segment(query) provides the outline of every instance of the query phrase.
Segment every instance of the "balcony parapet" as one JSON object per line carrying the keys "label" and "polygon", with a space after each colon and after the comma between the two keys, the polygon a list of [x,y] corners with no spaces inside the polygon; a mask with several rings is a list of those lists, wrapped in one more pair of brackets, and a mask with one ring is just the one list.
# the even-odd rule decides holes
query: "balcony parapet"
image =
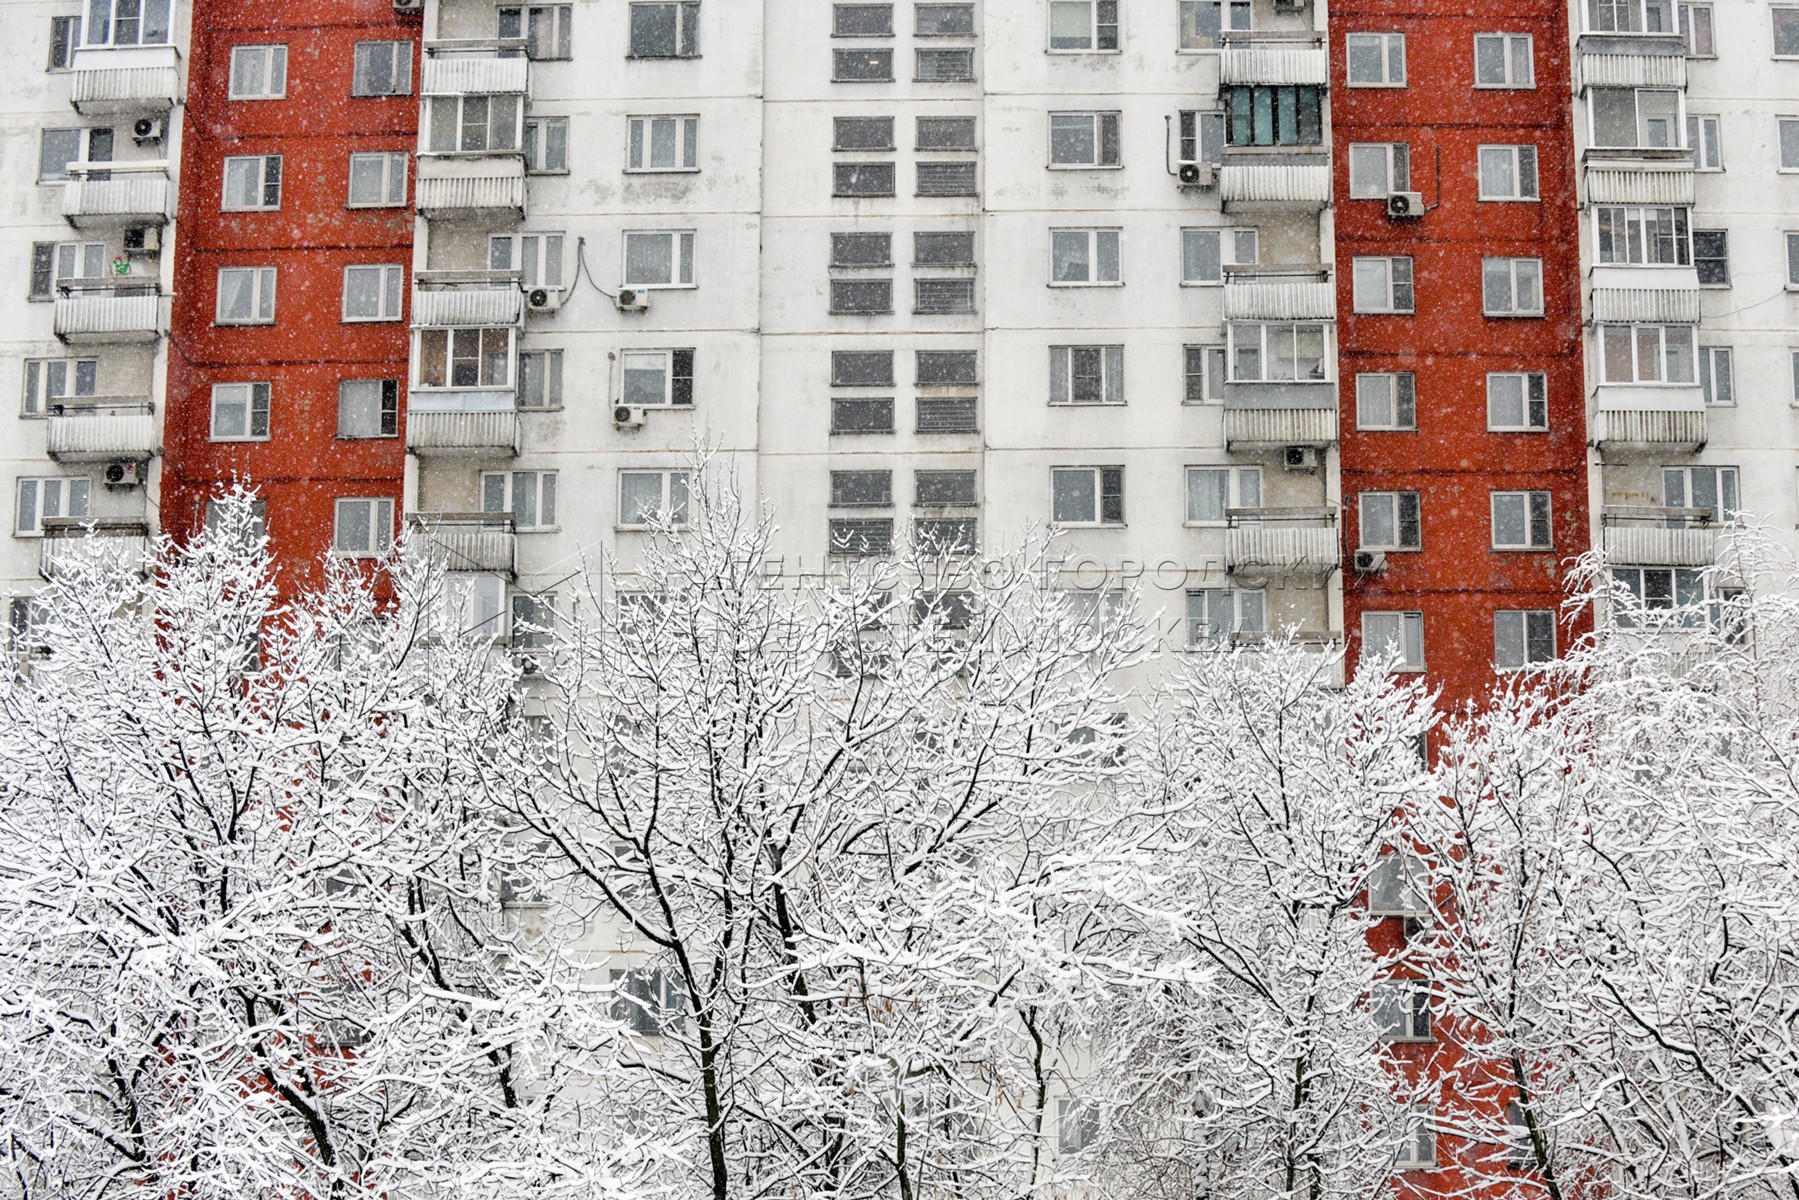
{"label": "balcony parapet", "polygon": [[509,577],[515,576],[515,534],[511,515],[504,513],[473,513],[437,512],[412,514],[407,521],[424,536],[429,552],[439,556],[446,570],[504,574]]}
{"label": "balcony parapet", "polygon": [[512,394],[444,392],[440,395],[415,386],[409,397],[407,419],[407,450],[419,456],[516,457],[519,444],[519,421]]}
{"label": "balcony parapet", "polygon": [[418,326],[492,326],[521,324],[523,313],[519,271],[442,271],[428,270],[416,274],[413,309],[414,324]]}
{"label": "balcony parapet", "polygon": [[61,463],[146,459],[157,453],[158,442],[152,405],[146,397],[84,397],[77,400],[65,400],[52,406],[47,416],[47,452],[50,458]]}
{"label": "balcony parapet", "polygon": [[1603,453],[1635,450],[1665,452],[1696,452],[1705,446],[1707,439],[1707,413],[1702,409],[1680,410],[1624,410],[1602,409],[1595,414],[1594,443]]}
{"label": "balcony parapet", "polygon": [[1224,271],[1224,320],[1230,321],[1335,320],[1335,289],[1330,280],[1330,269],[1319,265],[1269,266],[1227,266]]}
{"label": "balcony parapet", "polygon": [[85,115],[170,111],[183,94],[178,50],[172,45],[142,46],[85,46],[75,49],[71,64],[71,103],[77,111]]}
{"label": "balcony parapet", "polygon": [[1590,50],[1583,41],[1582,51],[1577,57],[1581,90],[1597,87],[1643,87],[1684,89],[1687,85],[1687,66],[1684,54],[1640,53]]}
{"label": "balcony parapet", "polygon": [[1644,506],[1607,506],[1602,510],[1603,546],[1608,559],[1613,563],[1630,565],[1704,567],[1716,562],[1718,536],[1721,524],[1714,521],[1712,509]]}
{"label": "balcony parapet", "polygon": [[1226,444],[1229,450],[1294,446],[1328,447],[1338,441],[1338,415],[1335,407],[1277,407],[1271,406],[1237,407],[1227,402],[1224,415]]}
{"label": "balcony parapet", "polygon": [[170,187],[166,160],[149,162],[91,163],[72,163],[67,167],[70,178],[64,185],[61,213],[71,226],[79,229],[124,224],[165,224],[169,219]]}
{"label": "balcony parapet", "polygon": [[67,279],[60,281],[54,301],[53,330],[59,339],[70,344],[152,343],[164,334],[161,299],[154,279],[145,275],[102,279]]}
{"label": "balcony parapet", "polygon": [[423,62],[422,95],[499,94],[526,94],[529,90],[529,61],[525,54],[525,39],[484,39],[433,40],[426,43]]}
{"label": "balcony parapet", "polygon": [[475,155],[425,153],[418,157],[417,209],[426,217],[466,214],[480,215],[510,212],[522,216],[525,204],[525,175],[522,155],[515,150]]}
{"label": "balcony parapet", "polygon": [[1680,162],[1625,162],[1595,161],[1588,165],[1585,172],[1586,201],[1590,204],[1660,205],[1692,207],[1696,201],[1696,177],[1690,158]]}
{"label": "balcony parapet", "polygon": [[1282,36],[1265,33],[1225,33],[1220,39],[1220,85],[1306,85],[1323,87],[1328,85],[1328,58],[1322,37],[1310,34]]}
{"label": "balcony parapet", "polygon": [[39,573],[46,581],[66,576],[76,564],[93,556],[124,564],[141,575],[147,570],[149,562],[150,525],[142,518],[44,518],[41,524],[43,533],[39,548]]}
{"label": "balcony parapet", "polygon": [[1331,199],[1331,177],[1328,153],[1321,149],[1310,151],[1300,148],[1226,147],[1218,173],[1218,189],[1221,202],[1228,212],[1254,205],[1260,209],[1307,211],[1325,207]]}
{"label": "balcony parapet", "polygon": [[1230,574],[1326,573],[1339,567],[1341,556],[1335,510],[1329,506],[1307,507],[1227,509],[1226,569]]}

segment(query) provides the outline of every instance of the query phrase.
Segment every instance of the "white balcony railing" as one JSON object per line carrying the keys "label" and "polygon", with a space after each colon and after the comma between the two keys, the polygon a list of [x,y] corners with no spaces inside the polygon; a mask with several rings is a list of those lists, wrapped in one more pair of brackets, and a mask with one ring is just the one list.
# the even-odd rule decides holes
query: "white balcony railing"
{"label": "white balcony railing", "polygon": [[1297,265],[1292,267],[1266,266],[1226,267],[1224,286],[1224,318],[1228,321],[1330,320],[1335,318],[1335,291],[1327,268]]}
{"label": "white balcony railing", "polygon": [[1292,445],[1322,447],[1334,444],[1338,439],[1338,414],[1334,407],[1227,407],[1224,414],[1227,448]]}
{"label": "white balcony railing", "polygon": [[1340,552],[1335,513],[1329,508],[1305,508],[1229,509],[1226,545],[1226,569],[1232,573],[1325,573],[1340,566]]}
{"label": "white balcony railing", "polygon": [[152,407],[147,399],[117,398],[83,398],[79,401],[67,400],[52,407],[47,416],[47,453],[54,460],[61,462],[86,462],[149,458],[157,451],[157,433]]}
{"label": "white balcony railing", "polygon": [[159,225],[168,222],[170,190],[166,161],[143,163],[71,163],[68,167],[70,178],[64,186],[62,214],[76,229],[100,225],[137,223]]}
{"label": "white balcony railing", "polygon": [[1710,565],[1716,560],[1719,525],[1711,520],[1712,512],[1708,509],[1624,506],[1607,506],[1602,513],[1604,550],[1608,559],[1615,564],[1701,567]]}
{"label": "white balcony railing", "polygon": [[1322,40],[1311,35],[1283,38],[1266,34],[1225,34],[1222,40],[1219,73],[1221,85],[1306,85],[1322,87],[1328,84],[1328,58]]}
{"label": "white balcony railing", "polygon": [[428,271],[416,274],[413,310],[413,324],[420,326],[483,326],[516,325],[522,321],[522,297],[519,272],[513,271]]}
{"label": "white balcony railing", "polygon": [[1704,409],[1686,410],[1601,410],[1596,414],[1594,442],[1603,451],[1636,448],[1660,451],[1676,450],[1690,452],[1703,448],[1707,440],[1707,421]]}
{"label": "white balcony railing", "polygon": [[430,551],[441,556],[445,569],[452,571],[468,571],[512,575],[515,571],[515,537],[512,520],[508,513],[416,513],[409,519],[425,538]]}
{"label": "white balcony railing", "polygon": [[1218,186],[1221,202],[1227,206],[1249,204],[1302,208],[1319,208],[1329,203],[1331,196],[1331,177],[1328,162],[1320,155],[1316,161],[1261,161],[1255,156],[1227,156],[1218,171]]}
{"label": "white balcony railing", "polygon": [[155,340],[163,334],[161,303],[154,280],[140,275],[112,280],[69,279],[60,281],[54,301],[53,328],[57,337],[65,342],[90,344],[147,342]]}
{"label": "white balcony railing", "polygon": [[519,442],[518,416],[514,407],[483,403],[480,407],[454,408],[439,406],[428,392],[414,389],[409,404],[407,416],[407,447],[410,452],[423,456],[515,456]]}
{"label": "white balcony railing", "polygon": [[423,65],[422,95],[493,94],[526,94],[529,89],[529,61],[525,54],[525,39],[501,40],[433,40],[426,43]]}
{"label": "white balcony railing", "polygon": [[77,111],[86,114],[169,111],[182,96],[178,52],[172,44],[141,46],[84,46],[75,51],[71,65],[71,102]]}
{"label": "white balcony railing", "polygon": [[42,523],[43,534],[39,548],[39,574],[47,580],[65,576],[79,563],[95,559],[126,567],[141,574],[148,567],[150,534],[148,523],[141,519],[46,518]]}
{"label": "white balcony railing", "polygon": [[426,216],[460,213],[497,213],[503,211],[522,213],[525,202],[524,164],[521,156],[514,153],[472,156],[423,154],[417,160],[418,179],[417,208]]}

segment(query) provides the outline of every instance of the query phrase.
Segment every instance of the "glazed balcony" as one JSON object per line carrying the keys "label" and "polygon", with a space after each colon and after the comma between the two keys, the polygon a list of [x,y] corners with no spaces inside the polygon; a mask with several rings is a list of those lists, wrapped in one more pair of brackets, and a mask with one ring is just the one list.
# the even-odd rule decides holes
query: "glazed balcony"
{"label": "glazed balcony", "polygon": [[1328,58],[1323,39],[1311,33],[1262,33],[1226,33],[1220,38],[1219,77],[1221,86],[1242,85],[1308,85],[1322,87],[1328,85]]}
{"label": "glazed balcony", "polygon": [[1602,511],[1603,547],[1611,563],[1648,566],[1702,567],[1711,565],[1716,559],[1718,536],[1721,524],[1715,520],[1713,509],[1642,506],[1607,506]]}
{"label": "glazed balcony", "polygon": [[412,317],[416,326],[485,326],[520,325],[523,313],[519,271],[450,271],[428,270],[416,273]]}
{"label": "glazed balcony", "polygon": [[183,94],[178,50],[172,45],[144,45],[140,46],[81,46],[74,51],[71,64],[71,104],[83,115],[168,112]]}
{"label": "glazed balcony", "polygon": [[1335,510],[1327,506],[1311,507],[1227,509],[1226,570],[1232,574],[1322,574],[1338,568],[1341,558]]}
{"label": "glazed balcony", "polygon": [[1693,453],[1703,448],[1707,440],[1707,414],[1703,408],[1667,410],[1600,410],[1595,414],[1594,443],[1603,453],[1614,453],[1635,451]]}
{"label": "glazed balcony", "polygon": [[126,565],[141,574],[148,568],[151,529],[146,520],[133,518],[47,518],[43,520],[39,552],[39,573],[46,581],[66,576],[80,563],[94,557]]}
{"label": "glazed balcony", "polygon": [[47,417],[47,452],[50,458],[61,463],[101,462],[125,459],[138,460],[148,459],[158,451],[158,441],[153,409],[148,399],[126,397],[84,398],[77,402],[65,401],[52,406]]}
{"label": "glazed balcony", "polygon": [[446,570],[504,574],[509,577],[515,576],[515,537],[511,514],[438,512],[413,514],[408,520],[422,537],[429,550],[439,556]]}
{"label": "glazed balcony", "polygon": [[166,161],[135,163],[70,163],[68,169],[70,179],[64,184],[61,213],[72,227],[83,230],[131,225],[165,225],[169,219],[170,185]]}
{"label": "glazed balcony", "polygon": [[[522,214],[525,198],[521,114],[529,87],[529,68],[524,39],[439,39],[426,42],[421,87],[423,117],[418,172],[417,209],[424,216]],[[481,119],[472,119],[466,105],[482,100]],[[503,104],[510,115],[503,121],[489,122]]]}
{"label": "glazed balcony", "polygon": [[160,297],[155,280],[144,275],[113,278],[60,280],[54,300],[53,328],[57,337],[66,344],[92,345],[146,343],[155,341],[165,333]]}

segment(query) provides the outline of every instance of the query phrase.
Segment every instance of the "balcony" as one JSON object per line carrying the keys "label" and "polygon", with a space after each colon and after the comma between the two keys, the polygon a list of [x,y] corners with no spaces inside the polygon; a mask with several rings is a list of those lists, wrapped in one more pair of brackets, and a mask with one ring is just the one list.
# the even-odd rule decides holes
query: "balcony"
{"label": "balcony", "polygon": [[158,439],[152,406],[146,398],[83,398],[78,402],[64,402],[52,406],[47,419],[47,452],[50,458],[61,463],[95,462],[148,459],[158,451]]}
{"label": "balcony", "polygon": [[1218,173],[1218,190],[1225,212],[1235,212],[1250,207],[1272,211],[1314,211],[1329,204],[1332,187],[1328,152],[1321,148],[1291,147],[1225,147]]}
{"label": "balcony", "polygon": [[1678,36],[1650,35],[1626,35],[1586,33],[1581,38],[1577,63],[1580,90],[1597,87],[1648,87],[1684,89],[1687,85],[1687,65],[1684,45]]}
{"label": "balcony", "polygon": [[1227,509],[1226,569],[1230,574],[1327,573],[1340,565],[1340,549],[1334,508],[1322,507]]}
{"label": "balcony", "polygon": [[1713,509],[1637,506],[1606,506],[1602,511],[1604,552],[1611,563],[1648,566],[1702,567],[1711,565],[1716,559],[1718,536],[1721,525],[1713,519]]}
{"label": "balcony", "polygon": [[523,38],[509,39],[431,39],[425,43],[421,95],[508,94],[525,95],[529,90],[529,60],[526,56],[527,41]]}
{"label": "balcony", "polygon": [[414,388],[409,399],[407,418],[407,450],[422,457],[514,457],[519,444],[518,416],[510,395],[501,400],[489,391],[463,395],[452,391],[436,392]]}
{"label": "balcony", "polygon": [[514,152],[474,156],[422,154],[418,157],[417,209],[425,217],[441,217],[457,215],[492,216],[507,214],[522,216],[525,202],[525,176],[522,155]]}
{"label": "balcony", "polygon": [[97,558],[112,564],[124,565],[142,575],[147,570],[150,559],[150,527],[143,519],[45,518],[42,523],[43,532],[39,552],[39,574],[47,580],[66,577],[81,563]]}
{"label": "balcony", "polygon": [[1656,162],[1613,162],[1595,161],[1586,167],[1585,178],[1588,203],[1595,204],[1653,205],[1692,207],[1696,202],[1695,174],[1691,158],[1685,160]]}
{"label": "balcony", "polygon": [[1224,320],[1229,321],[1333,320],[1335,316],[1335,290],[1330,280],[1330,269],[1313,263],[1289,266],[1271,265],[1227,266],[1224,270]]}
{"label": "balcony", "polygon": [[76,111],[86,115],[168,112],[182,96],[178,50],[172,45],[148,45],[144,46],[86,46],[75,49],[71,64],[71,102]]}
{"label": "balcony", "polygon": [[71,177],[64,187],[61,213],[71,226],[80,230],[127,225],[164,225],[169,219],[170,187],[166,161],[138,163],[71,163],[68,169]]}
{"label": "balcony", "polygon": [[436,271],[429,270],[416,273],[412,320],[416,326],[518,326],[522,320],[522,296],[519,271]]}
{"label": "balcony", "polygon": [[1593,321],[1600,323],[1697,324],[1700,319],[1700,291],[1696,269],[1689,267],[1634,267],[1594,266],[1590,272]]}
{"label": "balcony", "polygon": [[504,574],[510,577],[515,576],[515,536],[510,513],[413,513],[408,522],[418,531],[433,554],[439,555],[446,570]]}
{"label": "balcony", "polygon": [[1603,452],[1638,451],[1692,453],[1704,448],[1707,440],[1706,412],[1701,408],[1680,410],[1601,410],[1596,413],[1594,425],[1594,445]]}
{"label": "balcony", "polygon": [[67,279],[60,281],[54,302],[53,331],[66,344],[90,345],[147,343],[156,341],[164,333],[161,301],[155,280],[142,275],[107,279]]}
{"label": "balcony", "polygon": [[1338,441],[1338,414],[1334,407],[1279,406],[1251,401],[1242,407],[1234,406],[1227,396],[1224,416],[1227,449],[1234,451],[1292,446],[1328,447]]}
{"label": "balcony", "polygon": [[1227,34],[1221,38],[1219,75],[1221,86],[1240,85],[1309,85],[1322,87],[1328,85],[1328,57],[1322,38],[1309,34],[1283,36],[1268,33],[1248,34]]}

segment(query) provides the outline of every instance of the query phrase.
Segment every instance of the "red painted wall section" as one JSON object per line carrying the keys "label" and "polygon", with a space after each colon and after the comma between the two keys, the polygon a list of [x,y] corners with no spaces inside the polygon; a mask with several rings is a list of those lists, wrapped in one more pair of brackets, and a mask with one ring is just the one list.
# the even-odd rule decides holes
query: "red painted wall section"
{"label": "red painted wall section", "polygon": [[[166,426],[163,512],[165,528],[179,538],[193,532],[203,518],[205,500],[236,475],[256,485],[267,504],[267,532],[284,587],[315,584],[332,540],[336,498],[392,497],[398,510],[404,468],[404,428],[397,437],[350,439],[338,437],[338,384],[345,379],[399,379],[404,420],[413,228],[409,164],[416,145],[419,17],[396,15],[390,0],[265,0],[257,4],[196,0],[182,157]],[[272,383],[270,435],[266,442],[210,441],[211,385],[246,380]],[[402,320],[376,324],[341,321],[344,266],[393,262],[406,268]],[[214,322],[219,267],[272,266],[277,269],[275,320],[271,326],[217,326]],[[272,153],[283,155],[281,203],[278,211],[221,212],[225,157]],[[348,208],[349,155],[370,151],[405,151],[409,161],[407,203],[399,208]],[[352,97],[354,43],[381,40],[409,42],[413,59],[411,95]],[[229,100],[229,70],[233,45],[287,45],[286,97],[268,100]]]}
{"label": "red painted wall section", "polygon": [[[1587,466],[1578,237],[1566,7],[1558,0],[1499,0],[1473,7],[1447,0],[1350,0],[1331,4],[1331,73],[1339,344],[1342,486],[1348,547],[1360,544],[1356,498],[1364,490],[1417,490],[1421,495],[1422,551],[1388,553],[1385,573],[1359,575],[1345,563],[1345,622],[1353,661],[1360,653],[1361,614],[1368,609],[1423,612],[1425,668],[1449,704],[1485,696],[1493,684],[1494,611],[1561,608],[1566,561],[1588,549]],[[1419,220],[1389,220],[1383,201],[1349,198],[1349,145],[1362,142],[1406,142],[1410,145],[1411,189],[1422,193],[1430,211]],[[1490,491],[1548,489],[1552,494],[1555,548],[1547,553],[1491,550]],[[1482,314],[1482,259],[1487,256],[1533,257],[1542,259],[1546,317],[1493,319]],[[1548,433],[1488,432],[1485,375],[1495,371],[1540,371],[1547,374]],[[1353,303],[1353,259],[1360,255],[1411,255],[1415,264],[1415,315],[1356,315]],[[1355,375],[1375,371],[1414,371],[1416,378],[1416,431],[1357,431]],[[1532,35],[1536,87],[1511,91],[1474,88],[1474,35],[1497,32]],[[1535,145],[1541,200],[1534,202],[1479,201],[1478,146]],[[1347,87],[1346,33],[1399,32],[1406,37],[1407,87]],[[1558,649],[1581,632],[1558,619]]]}

